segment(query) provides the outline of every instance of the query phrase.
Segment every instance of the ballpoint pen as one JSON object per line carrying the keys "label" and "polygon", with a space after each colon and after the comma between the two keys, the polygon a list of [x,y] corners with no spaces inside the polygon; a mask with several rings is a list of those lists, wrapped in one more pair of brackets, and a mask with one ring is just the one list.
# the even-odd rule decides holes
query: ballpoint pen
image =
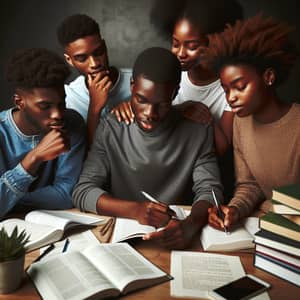
{"label": "ballpoint pen", "polygon": [[[223,225],[224,224],[224,220],[225,216],[218,201],[214,192],[213,187],[212,190],[212,195],[218,211],[218,215],[221,219],[223,221]],[[227,234],[229,234],[229,231],[228,231],[226,226],[224,225],[224,232]]]}
{"label": "ballpoint pen", "polygon": [[70,242],[68,238],[65,240],[65,241],[62,252],[66,252]]}
{"label": "ballpoint pen", "polygon": [[51,251],[55,248],[54,244],[52,244],[46,248],[44,252],[35,259],[32,263],[38,262],[39,261]]}

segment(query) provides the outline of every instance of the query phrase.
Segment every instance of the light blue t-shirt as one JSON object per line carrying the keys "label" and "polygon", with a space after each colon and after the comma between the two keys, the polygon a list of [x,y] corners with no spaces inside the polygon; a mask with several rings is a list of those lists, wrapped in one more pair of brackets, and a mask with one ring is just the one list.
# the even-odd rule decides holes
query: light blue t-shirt
{"label": "light blue t-shirt", "polygon": [[[69,84],[65,84],[66,100],[66,106],[75,110],[81,114],[85,121],[87,120],[88,109],[89,105],[90,99],[89,91],[85,83],[85,78],[82,74]],[[103,109],[101,113],[101,117],[106,116],[116,105],[129,99],[131,95],[130,86],[130,81],[132,74],[132,70],[130,69],[121,68],[119,71],[119,76],[114,86],[110,89],[106,106]]]}
{"label": "light blue t-shirt", "polygon": [[27,153],[36,147],[43,137],[42,135],[35,135],[29,136],[22,133],[19,129],[14,121],[12,113],[13,109],[0,112],[0,218],[17,205],[28,206],[43,209],[66,209],[72,207],[72,203],[71,196],[73,188],[79,176],[85,152],[85,127],[84,122],[78,113],[72,110],[67,110],[65,115],[66,129],[69,133],[70,138],[71,148],[68,152],[60,155],[55,160],[43,162],[39,170],[39,175],[34,177],[27,172],[20,163]]}

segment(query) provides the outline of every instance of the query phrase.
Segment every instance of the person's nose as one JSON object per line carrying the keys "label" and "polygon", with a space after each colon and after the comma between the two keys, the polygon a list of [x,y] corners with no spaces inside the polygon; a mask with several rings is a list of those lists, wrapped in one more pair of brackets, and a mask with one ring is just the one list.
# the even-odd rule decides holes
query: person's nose
{"label": "person's nose", "polygon": [[153,104],[148,104],[146,110],[145,108],[144,114],[148,121],[150,121],[154,120],[158,118],[158,114],[157,105]]}
{"label": "person's nose", "polygon": [[93,56],[90,56],[89,59],[89,67],[92,69],[97,69],[99,66],[99,60]]}
{"label": "person's nose", "polygon": [[56,107],[51,110],[51,119],[60,120],[62,120],[64,115],[65,107],[61,105],[61,106]]}
{"label": "person's nose", "polygon": [[229,104],[233,104],[235,101],[236,103],[237,97],[236,93],[232,90],[228,93],[227,98],[227,100]]}
{"label": "person's nose", "polygon": [[186,56],[186,50],[184,46],[182,45],[178,48],[177,55],[179,58],[180,59],[185,58]]}

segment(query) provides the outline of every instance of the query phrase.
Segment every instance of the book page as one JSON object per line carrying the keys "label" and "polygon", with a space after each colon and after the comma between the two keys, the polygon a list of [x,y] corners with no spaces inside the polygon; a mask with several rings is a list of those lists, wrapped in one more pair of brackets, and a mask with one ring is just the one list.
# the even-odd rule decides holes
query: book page
{"label": "book page", "polygon": [[253,217],[249,217],[242,224],[238,226],[227,234],[223,231],[215,229],[209,225],[206,225],[202,230],[200,237],[201,243],[205,251],[232,251],[236,250],[254,248],[253,239],[254,239],[254,235],[259,229],[258,222],[259,224],[258,218]]}
{"label": "book page", "polygon": [[27,272],[33,281],[36,287],[43,298],[47,299],[74,300],[84,299],[89,296],[93,295],[102,290],[109,290],[104,295],[117,296],[119,293],[107,278],[101,273],[80,252],[68,252],[44,261],[38,262],[32,265]]}
{"label": "book page", "polygon": [[[127,239],[138,237],[141,237],[147,233],[151,232],[156,231],[156,228],[152,226],[144,225],[141,224],[137,221],[132,219],[122,218],[117,218],[115,223],[114,230],[111,243],[112,242],[113,243],[124,241]],[[171,209],[175,212],[177,217],[181,220],[183,220],[188,214],[184,209],[179,207],[175,205],[170,205],[170,209]]]}
{"label": "book page", "polygon": [[[117,244],[103,244],[96,246],[90,247],[84,250],[83,253],[99,270],[111,280],[117,288],[121,291],[132,281],[137,280],[165,277],[167,274],[158,268],[140,254],[126,243],[119,243]],[[141,287],[148,286],[145,283]],[[152,281],[149,281],[149,285]],[[136,289],[136,286],[132,289]]]}
{"label": "book page", "polygon": [[208,292],[217,287],[243,276],[245,274],[239,256],[231,256],[216,254],[185,251],[171,251],[171,275],[175,278],[171,282],[171,296],[180,297],[187,297],[208,298]]}
{"label": "book page", "polygon": [[2,227],[3,225],[10,235],[17,224],[19,233],[24,229],[30,236],[29,240],[25,247],[26,251],[30,251],[37,248],[44,246],[60,239],[62,235],[62,232],[53,227],[45,225],[39,225],[20,219],[8,219],[0,223]]}
{"label": "book page", "polygon": [[133,219],[121,218],[116,218],[116,222],[114,228],[113,236],[111,242],[114,243],[123,241],[130,238],[138,237],[142,237],[144,234],[152,232],[156,230],[155,227],[140,224],[139,222]]}

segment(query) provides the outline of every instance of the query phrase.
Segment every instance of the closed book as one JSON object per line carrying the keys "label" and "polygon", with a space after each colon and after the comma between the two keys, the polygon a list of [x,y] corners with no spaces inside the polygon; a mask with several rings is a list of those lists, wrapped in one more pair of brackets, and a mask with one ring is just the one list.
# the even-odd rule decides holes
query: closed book
{"label": "closed book", "polygon": [[264,230],[261,230],[256,233],[255,234],[254,242],[263,245],[265,245],[284,252],[290,254],[300,257],[300,242],[275,234],[275,233]]}
{"label": "closed book", "polygon": [[270,260],[265,257],[258,254],[257,253],[254,257],[254,266],[259,268],[272,274],[283,279],[292,283],[298,286],[300,286],[300,274],[297,273],[275,262]]}
{"label": "closed book", "polygon": [[297,184],[293,184],[280,187],[276,188],[273,189],[273,199],[292,208],[299,210],[300,210],[300,183],[295,183]]}
{"label": "closed book", "polygon": [[260,218],[260,228],[263,229],[273,232],[279,235],[284,236],[297,241],[299,242],[300,240],[300,225],[297,224],[285,217],[279,214],[276,214],[272,212],[268,212],[267,214]]}
{"label": "closed book", "polygon": [[279,202],[275,200],[272,200],[270,210],[271,211],[275,213],[289,215],[296,215],[300,216],[300,210],[297,210],[286,205],[282,204]]}
{"label": "closed book", "polygon": [[295,256],[287,254],[281,251],[264,246],[265,245],[256,244],[255,249],[256,253],[269,257],[276,260],[280,262],[284,265],[292,267],[296,272],[300,273],[300,257]]}

